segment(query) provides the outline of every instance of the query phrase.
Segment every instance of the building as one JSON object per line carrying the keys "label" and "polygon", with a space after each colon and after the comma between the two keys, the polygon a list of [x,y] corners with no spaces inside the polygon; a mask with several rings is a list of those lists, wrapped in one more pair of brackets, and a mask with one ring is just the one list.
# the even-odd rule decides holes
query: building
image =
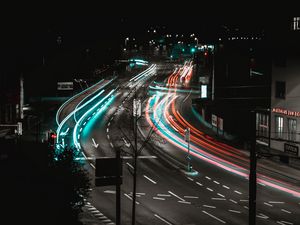
{"label": "building", "polygon": [[299,148],[300,146],[300,48],[299,39],[300,41],[299,17],[295,17],[289,21],[292,26],[285,26],[288,28],[285,33],[286,37],[276,41],[276,46],[281,46],[279,50],[279,55],[274,60],[272,66],[272,82],[271,105],[271,148],[284,152],[292,156],[300,156]]}

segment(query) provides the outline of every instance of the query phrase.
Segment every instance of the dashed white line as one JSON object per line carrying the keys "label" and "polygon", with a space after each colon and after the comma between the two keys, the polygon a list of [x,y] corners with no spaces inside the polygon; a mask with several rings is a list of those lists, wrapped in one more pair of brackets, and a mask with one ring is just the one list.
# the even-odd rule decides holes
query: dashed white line
{"label": "dashed white line", "polygon": [[207,176],[205,176],[206,179],[211,180],[211,178]]}
{"label": "dashed white line", "polygon": [[177,201],[180,203],[187,204],[191,204],[191,202],[185,201]]}
{"label": "dashed white line", "polygon": [[274,206],[266,202],[263,203],[268,206],[272,207]]}
{"label": "dashed white line", "polygon": [[113,146],[112,142],[110,142],[111,147],[114,148],[114,144]]}
{"label": "dashed white line", "polygon": [[259,182],[258,184],[260,184],[262,186],[267,186],[264,184]]}
{"label": "dashed white line", "polygon": [[219,221],[220,222],[225,224],[226,222],[215,216],[214,216],[211,214],[203,210],[202,211],[202,212],[211,217]]}
{"label": "dashed white line", "polygon": [[210,208],[217,208],[215,206],[205,205],[203,205],[203,207]]}
{"label": "dashed white line", "polygon": [[284,202],[274,201],[270,201],[267,203],[274,204],[284,204]]}
{"label": "dashed white line", "polygon": [[106,129],[107,133],[109,132],[109,128]]}
{"label": "dashed white line", "polygon": [[242,193],[236,190],[234,192],[241,195]]}
{"label": "dashed white line", "polygon": [[281,209],[281,211],[291,214],[291,212],[287,210],[283,209]]}
{"label": "dashed white line", "polygon": [[219,196],[225,198],[225,196],[219,193],[216,194]]}
{"label": "dashed white line", "polygon": [[184,198],[194,199],[198,199],[200,197],[196,196],[184,196]]}
{"label": "dashed white line", "polygon": [[214,190],[210,188],[205,188],[208,190],[212,192],[214,191]]}
{"label": "dashed white line", "polygon": [[153,199],[160,200],[165,200],[165,198],[157,197],[153,197]]}
{"label": "dashed white line", "polygon": [[240,213],[242,212],[235,210],[230,210],[232,209],[228,210],[230,212],[236,213]]}
{"label": "dashed white line", "polygon": [[132,169],[134,169],[134,167],[129,163],[125,163]]}
{"label": "dashed white line", "polygon": [[257,216],[256,214],[256,217],[264,219],[268,219],[269,217],[261,213],[260,212]]}
{"label": "dashed white line", "polygon": [[293,223],[281,220],[282,221],[277,221],[280,222],[285,225],[293,225]]}
{"label": "dashed white line", "polygon": [[111,136],[107,135],[107,139],[110,139],[110,137]]}
{"label": "dashed white line", "polygon": [[167,194],[157,194],[157,196],[162,197],[171,197],[171,195]]}
{"label": "dashed white line", "polygon": [[198,182],[196,182],[197,185],[202,186],[204,185]]}
{"label": "dashed white line", "polygon": [[109,127],[110,125],[110,121],[107,126]]}
{"label": "dashed white line", "polygon": [[244,206],[245,209],[250,209],[246,206]]}
{"label": "dashed white line", "polygon": [[186,201],[180,197],[172,192],[170,191],[167,192],[169,193],[175,197],[182,201]]}
{"label": "dashed white line", "polygon": [[225,185],[223,185],[221,186],[227,189],[229,189],[231,188]]}
{"label": "dashed white line", "polygon": [[195,180],[189,177],[186,178],[190,180],[190,181],[194,181]]}
{"label": "dashed white line", "polygon": [[163,218],[156,214],[154,214],[154,216],[164,222],[169,225],[171,225],[173,224],[169,222]]}
{"label": "dashed white line", "polygon": [[212,181],[215,182],[213,183],[220,184],[220,183],[216,181]]}
{"label": "dashed white line", "polygon": [[243,202],[248,202],[250,200],[245,199],[243,199],[239,201]]}
{"label": "dashed white line", "polygon": [[230,201],[236,204],[237,204],[237,201],[230,199],[229,198]]}
{"label": "dashed white line", "polygon": [[142,176],[154,184],[156,184],[158,183],[145,175]]}
{"label": "dashed white line", "polygon": [[116,191],[112,190],[105,190],[104,193],[112,194],[116,194]]}
{"label": "dashed white line", "polygon": [[213,200],[227,200],[224,198],[210,198]]}
{"label": "dashed white line", "polygon": [[[128,194],[124,193],[124,195],[132,201],[133,201],[132,196],[131,198]],[[140,204],[140,203],[136,201],[136,204]]]}
{"label": "dashed white line", "polygon": [[95,170],[95,166],[91,163],[90,162],[90,166],[94,168]]}

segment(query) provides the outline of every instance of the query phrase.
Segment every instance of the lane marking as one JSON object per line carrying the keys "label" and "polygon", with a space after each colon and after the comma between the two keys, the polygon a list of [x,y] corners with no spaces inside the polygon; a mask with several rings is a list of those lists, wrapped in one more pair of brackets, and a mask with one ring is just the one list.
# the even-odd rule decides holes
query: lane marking
{"label": "lane marking", "polygon": [[283,209],[281,209],[281,211],[291,214],[291,212],[287,210]]}
{"label": "lane marking", "polygon": [[245,209],[250,209],[246,206],[244,206]]}
{"label": "lane marking", "polygon": [[236,204],[237,204],[237,201],[230,199],[229,198],[230,201]]}
{"label": "lane marking", "polygon": [[210,198],[213,200],[227,200],[224,198]]}
{"label": "lane marking", "polygon": [[225,224],[226,222],[215,216],[203,210],[202,211],[202,212],[211,217],[219,221],[220,222]]}
{"label": "lane marking", "polygon": [[[198,182],[195,183],[198,184],[196,185],[202,186],[204,185]],[[299,202],[299,204],[300,204],[300,203]]]}
{"label": "lane marking", "polygon": [[242,212],[235,210],[230,210],[232,209],[228,210],[229,211],[235,213],[239,213],[240,214]]}
{"label": "lane marking", "polygon": [[109,128],[106,129],[107,133],[109,132]]}
{"label": "lane marking", "polygon": [[107,126],[109,127],[110,125],[110,121]]}
{"label": "lane marking", "polygon": [[185,200],[173,193],[174,192],[168,191],[168,193],[169,193],[175,197],[182,201],[186,201]]}
{"label": "lane marking", "polygon": [[177,201],[180,203],[187,204],[191,204],[191,202],[185,201]]}
{"label": "lane marking", "polygon": [[210,188],[205,188],[208,190],[212,192],[214,191],[214,190]]}
{"label": "lane marking", "polygon": [[111,147],[114,148],[114,144],[113,146],[112,142],[110,142]]}
{"label": "lane marking", "polygon": [[160,200],[165,200],[165,198],[155,197],[153,197],[153,199]]}
{"label": "lane marking", "polygon": [[216,194],[219,196],[225,198],[225,196],[219,193]]}
{"label": "lane marking", "polygon": [[173,224],[169,222],[163,218],[156,214],[154,214],[154,216],[164,222],[169,225],[171,225]]}
{"label": "lane marking", "polygon": [[[131,198],[128,194],[124,193],[124,195],[132,201],[133,201],[132,196]],[[136,204],[140,204],[140,203],[136,201]]]}
{"label": "lane marking", "polygon": [[196,199],[200,198],[197,196],[184,196],[184,198]]}
{"label": "lane marking", "polygon": [[131,164],[127,162],[126,164],[131,168],[134,169],[134,168]]}
{"label": "lane marking", "polygon": [[243,200],[243,199],[239,201],[244,202],[248,202],[250,200],[245,200],[247,199]]}
{"label": "lane marking", "polygon": [[211,178],[207,176],[205,176],[206,179],[211,180]]}
{"label": "lane marking", "polygon": [[162,197],[171,197],[171,195],[167,194],[157,194],[157,196]]}
{"label": "lane marking", "polygon": [[270,201],[267,203],[274,204],[284,204],[285,202],[274,201]]}
{"label": "lane marking", "polygon": [[274,206],[266,202],[263,203],[268,206],[272,207]]}
{"label": "lane marking", "polygon": [[260,212],[257,216],[256,214],[256,217],[264,219],[268,219],[269,217],[261,213]]}
{"label": "lane marking", "polygon": [[293,223],[281,220],[280,222],[286,225],[286,224],[289,225],[293,225]]}
{"label": "lane marking", "polygon": [[116,194],[116,191],[112,190],[105,190],[104,193],[111,194]]}
{"label": "lane marking", "polygon": [[142,176],[154,184],[156,184],[158,183],[145,175]]}
{"label": "lane marking", "polygon": [[216,181],[212,181],[215,183],[219,185],[220,183]]}
{"label": "lane marking", "polygon": [[241,195],[242,193],[236,190],[234,192]]}
{"label": "lane marking", "polygon": [[110,137],[111,136],[107,135],[107,138],[110,139]]}
{"label": "lane marking", "polygon": [[203,207],[212,208],[217,208],[215,206],[205,205],[203,205]]}
{"label": "lane marking", "polygon": [[267,186],[264,184],[259,182],[258,184],[260,184],[262,186]]}
{"label": "lane marking", "polygon": [[91,163],[90,162],[90,166],[94,168],[95,170],[95,166]]}
{"label": "lane marking", "polygon": [[186,178],[190,180],[190,181],[194,181],[195,180],[189,177]]}
{"label": "lane marking", "polygon": [[221,186],[225,188],[227,189],[230,189],[228,186],[224,185]]}

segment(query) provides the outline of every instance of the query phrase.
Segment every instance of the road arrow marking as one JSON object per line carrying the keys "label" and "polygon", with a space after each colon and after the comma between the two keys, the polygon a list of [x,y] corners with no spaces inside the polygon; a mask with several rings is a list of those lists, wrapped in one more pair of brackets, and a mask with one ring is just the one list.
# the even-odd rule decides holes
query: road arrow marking
{"label": "road arrow marking", "polygon": [[98,148],[99,144],[96,143],[94,139],[95,138],[92,138],[93,146],[96,148]]}

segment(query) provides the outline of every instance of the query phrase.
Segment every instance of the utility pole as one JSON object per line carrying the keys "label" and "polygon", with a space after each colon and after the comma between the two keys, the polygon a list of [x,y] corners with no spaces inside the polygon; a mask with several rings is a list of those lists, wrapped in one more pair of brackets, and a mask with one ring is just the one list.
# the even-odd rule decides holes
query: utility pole
{"label": "utility pole", "polygon": [[187,163],[187,172],[191,172],[191,165],[190,160],[191,162],[190,153],[190,129],[188,126],[185,130],[185,137],[184,137],[186,142],[188,142],[188,148]]}
{"label": "utility pole", "polygon": [[133,198],[132,205],[132,225],[135,225],[135,220],[136,202],[136,191],[137,173],[137,159],[138,155],[137,144],[137,123],[138,119],[141,115],[141,101],[136,99],[136,90],[135,92],[135,97],[133,101],[133,115],[134,139],[134,149],[133,156],[134,160],[133,165],[134,169],[133,176],[133,193],[132,200]]}
{"label": "utility pole", "polygon": [[256,180],[257,182],[256,175],[256,166],[257,162],[256,149],[256,114],[254,110],[250,112],[251,119],[250,117],[250,121],[251,142],[250,157],[250,164],[249,185],[249,225],[255,225],[256,223]]}
{"label": "utility pole", "polygon": [[116,148],[116,160],[117,166],[116,164],[117,169],[116,186],[116,225],[120,225],[121,223],[121,176],[120,172],[122,168],[119,168],[123,166],[122,165],[120,155],[120,149],[118,148]]}

